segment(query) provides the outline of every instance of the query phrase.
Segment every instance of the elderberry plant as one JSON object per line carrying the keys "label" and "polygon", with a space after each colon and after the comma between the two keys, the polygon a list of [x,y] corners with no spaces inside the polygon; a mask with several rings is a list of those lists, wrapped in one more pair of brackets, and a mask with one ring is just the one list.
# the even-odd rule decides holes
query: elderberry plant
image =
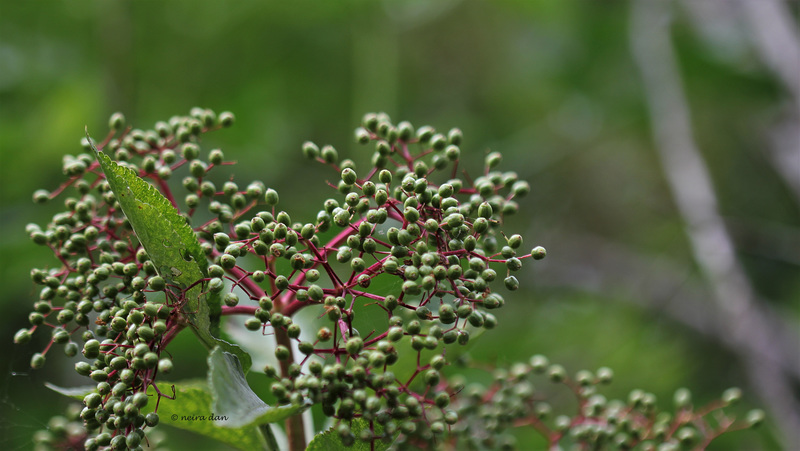
{"label": "elderberry plant", "polygon": [[[41,287],[29,318],[30,326],[15,333],[15,343],[26,343],[34,333],[49,333],[50,343],[30,360],[32,368],[41,368],[55,347],[76,360],[74,370],[91,384],[87,387],[55,390],[83,401],[81,409],[50,421],[56,426],[37,434],[36,443],[44,448],[139,449],[154,444],[152,429],[161,423],[192,430],[243,449],[279,447],[269,424],[283,421],[290,449],[306,447],[301,411],[315,404],[332,425],[308,444],[310,449],[336,449],[358,444],[366,449],[441,448],[474,449],[513,447],[512,427],[533,426],[551,447],[574,444],[581,449],[672,449],[703,446],[722,433],[759,423],[764,414],[756,410],[740,421],[724,409],[740,398],[738,389],[727,390],[720,401],[695,409],[685,388],[675,393],[675,413],[656,412],[654,395],[635,390],[627,401],[608,401],[596,387],[611,381],[611,370],[581,371],[569,378],[564,368],[539,355],[506,369],[494,369],[494,381],[488,388],[466,383],[457,373],[463,347],[483,331],[498,325],[492,311],[505,305],[503,290],[512,292],[520,286],[516,274],[525,263],[546,257],[543,246],[525,247],[521,235],[502,232],[503,218],[518,211],[516,200],[531,190],[514,172],[501,172],[501,153],[488,153],[481,175],[471,179],[461,168],[461,130],[438,132],[430,126],[413,127],[409,122],[392,123],[386,114],[367,114],[355,132],[355,141],[372,149],[372,167],[361,171],[329,145],[302,144],[304,156],[331,167],[339,179],[330,185],[337,195],[326,200],[313,220],[297,221],[281,208],[278,192],[261,181],[212,180],[223,168],[232,164],[219,149],[203,150],[202,135],[232,125],[234,115],[196,108],[186,117],[176,116],[146,131],[127,127],[121,113],[110,116],[110,133],[97,142],[86,135],[80,155],[63,157],[66,181],[53,191],[36,190],[33,200],[42,204],[64,196],[64,207],[44,228],[31,223],[26,230],[33,242],[53,250],[56,265],[31,270],[32,281]],[[229,317],[263,339],[280,364],[259,369],[272,381],[270,391],[278,406],[267,406],[249,387],[244,376],[251,368],[251,357],[221,332],[222,317]],[[209,351],[207,379],[169,383],[161,381],[181,359],[168,351],[170,342],[187,327]],[[567,386],[577,400],[577,410],[570,415],[547,402],[548,392],[534,387],[536,376]],[[217,414],[212,424],[174,421],[177,416],[209,413]],[[311,311],[314,321],[296,321],[299,311]]]}

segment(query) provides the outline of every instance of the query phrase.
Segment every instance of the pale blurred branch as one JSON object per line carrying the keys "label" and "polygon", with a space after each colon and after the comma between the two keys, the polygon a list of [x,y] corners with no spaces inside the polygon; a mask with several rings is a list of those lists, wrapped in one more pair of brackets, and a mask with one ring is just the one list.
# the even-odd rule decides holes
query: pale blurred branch
{"label": "pale blurred branch", "polygon": [[670,0],[638,0],[633,3],[630,36],[633,56],[641,74],[658,154],[670,189],[677,207],[686,225],[686,231],[696,260],[711,289],[715,313],[727,327],[727,333],[763,402],[781,431],[785,446],[789,449],[800,448],[800,410],[795,399],[790,379],[784,370],[768,357],[768,353],[779,340],[757,303],[754,292],[746,275],[736,258],[733,243],[718,212],[717,200],[706,165],[693,137],[690,111],[686,99],[670,36],[671,4]]}
{"label": "pale blurred branch", "polygon": [[[544,287],[570,287],[588,292],[609,295],[635,304],[644,310],[669,317],[673,321],[717,341],[735,354],[739,352],[738,345],[729,332],[729,325],[708,300],[712,294],[706,285],[698,283],[695,267],[680,264],[672,259],[655,257],[636,252],[629,247],[595,236],[566,233],[562,231],[542,238],[542,242],[559,243],[557,251],[548,256],[548,264],[535,272],[537,284]],[[800,381],[800,337],[788,314],[773,310],[767,303],[756,303],[753,307],[758,309],[777,339],[761,350],[763,356],[796,380]],[[586,259],[586,249],[591,249],[592,259]]]}
{"label": "pale blurred branch", "polygon": [[770,69],[791,95],[793,101],[783,121],[775,126],[771,133],[771,147],[768,154],[776,170],[792,189],[800,204],[800,33],[787,4],[782,0],[760,0],[756,2],[748,0],[739,0],[738,4],[750,30],[754,48],[766,67]]}
{"label": "pale blurred branch", "polygon": [[[800,204],[800,32],[786,0],[718,0],[710,1],[682,0],[682,5],[698,34],[716,54],[736,65],[749,67],[752,60],[741,56],[750,51],[775,78],[787,95],[787,101],[780,108],[780,117],[766,133],[769,144],[763,149],[778,175],[782,177],[795,196],[796,200]],[[739,57],[731,59],[732,54]]]}
{"label": "pale blurred branch", "polygon": [[793,20],[793,15],[785,0],[739,0],[738,5],[741,9],[743,18],[748,23],[755,49],[765,65],[772,70],[785,87],[793,96],[796,106],[800,111],[800,34]]}

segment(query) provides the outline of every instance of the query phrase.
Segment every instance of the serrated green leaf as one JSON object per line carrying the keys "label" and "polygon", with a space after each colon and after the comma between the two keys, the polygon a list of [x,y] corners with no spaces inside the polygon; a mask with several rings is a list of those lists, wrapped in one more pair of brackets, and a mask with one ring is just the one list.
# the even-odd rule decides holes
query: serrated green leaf
{"label": "serrated green leaf", "polygon": [[[239,449],[250,451],[258,449],[276,450],[275,440],[271,432],[254,425],[247,425],[240,427],[233,427],[221,419],[225,415],[213,410],[211,391],[204,380],[191,380],[177,383],[161,382],[156,384],[160,392],[168,396],[173,396],[173,386],[175,400],[162,398],[158,406],[159,424],[190,431],[235,447]],[[87,395],[96,391],[96,386],[64,388],[46,382],[47,387],[61,394],[81,401]],[[147,390],[151,398],[147,405],[140,410],[142,414],[154,412],[156,404],[156,391],[151,385]]]}
{"label": "serrated green leaf", "polygon": [[203,344],[210,350],[217,346],[237,355],[245,372],[251,367],[251,358],[243,349],[217,337],[220,311],[220,301],[217,295],[203,296],[203,284],[196,283],[206,277],[207,259],[194,232],[187,222],[162,194],[151,185],[142,179],[131,169],[118,164],[97,150],[87,132],[87,137],[105,174],[110,187],[135,233],[160,275],[171,284],[180,287],[184,292],[183,312],[187,315],[191,328]]}
{"label": "serrated green leaf", "polygon": [[[391,441],[388,443],[382,440],[373,441],[374,447],[369,443],[356,439],[353,445],[348,446],[343,443],[340,435],[336,432],[334,426],[327,430],[316,435],[305,450],[308,451],[383,451],[389,448]],[[369,429],[369,422],[360,418],[356,418],[350,423],[351,433],[357,438],[363,429]],[[378,435],[382,434],[383,429],[381,425],[374,423],[374,434]]]}
{"label": "serrated green leaf", "polygon": [[[207,260],[194,232],[186,221],[162,194],[154,187],[142,179],[131,169],[120,165],[113,161],[106,155],[98,151],[97,157],[104,172],[109,185],[142,245],[156,267],[160,275],[172,283],[186,289],[204,277],[207,265]],[[186,306],[196,308],[199,296],[187,300],[193,304]],[[194,290],[200,290],[200,286],[195,286]]]}
{"label": "serrated green leaf", "polygon": [[269,423],[276,423],[302,411],[307,406],[303,405],[290,405],[270,407],[254,393],[245,379],[244,374],[236,356],[217,347],[208,355],[208,383],[213,401],[213,411],[228,418],[224,425],[228,427],[242,427],[252,425],[261,425]]}

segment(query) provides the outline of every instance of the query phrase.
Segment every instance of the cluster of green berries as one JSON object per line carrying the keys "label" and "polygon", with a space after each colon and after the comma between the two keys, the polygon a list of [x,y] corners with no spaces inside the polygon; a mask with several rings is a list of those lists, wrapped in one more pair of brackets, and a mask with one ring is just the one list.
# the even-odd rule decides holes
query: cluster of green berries
{"label": "cluster of green berries", "polygon": [[[610,370],[583,372],[569,379],[562,368],[537,358],[497,375],[494,388],[462,391],[464,385],[447,379],[442,370],[477,331],[495,328],[498,319],[491,313],[506,301],[495,285],[514,292],[519,286],[517,275],[526,261],[545,258],[543,247],[526,247],[520,235],[501,232],[504,217],[518,212],[517,200],[531,190],[513,171],[500,172],[502,157],[497,151],[485,155],[482,174],[471,179],[460,166],[462,134],[457,128],[441,133],[429,126],[415,127],[406,121],[394,124],[386,114],[367,114],[355,132],[355,141],[372,149],[371,166],[362,171],[330,145],[302,144],[303,155],[333,168],[337,195],[324,201],[313,221],[297,222],[281,207],[278,192],[259,181],[241,183],[219,169],[231,165],[220,149],[202,150],[202,134],[233,124],[233,115],[195,108],[187,115],[156,123],[152,130],[127,129],[120,113],[110,117],[110,133],[96,146],[152,184],[191,225],[209,262],[205,276],[194,284],[221,303],[216,315],[239,316],[246,329],[276,339],[273,348],[280,367],[267,366],[263,372],[272,380],[271,393],[281,404],[319,404],[345,443],[393,441],[400,446],[423,447],[455,440],[480,447],[505,443],[505,430],[529,420],[553,443],[568,435],[579,443],[632,443],[650,439],[654,426],[635,413],[651,404],[645,394],[633,410],[607,401],[593,392],[595,383],[610,380]],[[166,346],[191,320],[186,308],[188,288],[173,286],[145,252],[109,186],[88,141],[83,140],[84,153],[63,158],[66,182],[54,191],[35,191],[33,200],[44,203],[65,195],[64,207],[45,227],[33,224],[26,228],[31,240],[53,251],[57,265],[31,270],[32,281],[41,287],[29,318],[30,326],[17,332],[15,342],[26,343],[36,331],[49,331],[50,343],[30,361],[38,369],[55,344],[68,356],[79,358],[74,370],[96,384],[80,411],[85,449],[141,449],[147,429],[158,425],[157,405],[171,395],[159,392],[155,379],[173,368]],[[551,409],[535,395],[528,377],[541,371],[575,389],[582,412],[545,423]],[[295,322],[296,313],[305,309],[318,319],[312,324]],[[352,428],[354,419],[369,424],[367,428]],[[680,439],[682,428],[664,437]]]}
{"label": "cluster of green berries", "polygon": [[[140,449],[147,429],[158,425],[159,419],[153,408],[165,394],[160,393],[155,385],[156,376],[171,372],[174,363],[164,349],[175,334],[185,326],[185,317],[181,309],[182,291],[167,284],[140,244],[109,186],[88,141],[82,140],[84,153],[63,158],[63,171],[68,180],[54,191],[37,190],[33,196],[35,203],[45,203],[64,196],[64,210],[54,215],[45,227],[30,223],[25,229],[34,243],[51,248],[58,266],[32,269],[32,281],[41,287],[29,317],[30,327],[18,330],[13,339],[17,343],[27,343],[37,331],[49,333],[51,339],[44,350],[31,356],[31,367],[42,368],[48,353],[61,346],[66,356],[76,358],[75,371],[96,384],[96,390],[85,397],[83,410],[78,414],[84,425],[85,449]],[[187,168],[195,174],[198,163],[197,142],[202,133],[230,125],[234,119],[230,113],[215,114],[209,110],[193,109],[189,117],[174,117],[168,122],[158,122],[151,131],[125,128],[123,115],[113,114],[109,123],[111,131],[101,146],[145,179],[149,179],[173,200],[166,182],[174,172]],[[211,159],[222,165],[220,151],[211,151]],[[205,173],[211,170],[214,163],[199,163]]]}
{"label": "cluster of green berries", "polygon": [[[678,389],[674,396],[674,411],[659,411],[655,394],[636,389],[630,392],[627,400],[610,400],[600,393],[601,386],[611,384],[614,371],[604,366],[595,371],[581,370],[570,376],[560,364],[551,364],[545,356],[535,355],[526,363],[517,363],[506,369],[496,369],[493,373],[493,382],[488,386],[468,384],[452,405],[461,420],[451,428],[450,444],[457,449],[516,449],[516,438],[511,432],[516,427],[527,427],[537,431],[547,443],[548,449],[573,446],[579,449],[636,449],[658,451],[674,451],[686,449],[704,449],[714,439],[725,432],[757,426],[763,420],[764,412],[759,410],[751,410],[742,421],[737,419],[724,409],[738,403],[742,394],[739,388],[730,388],[723,393],[720,399],[701,407],[692,405],[691,392],[685,388]],[[577,401],[573,415],[561,413],[548,399],[559,400],[559,395],[553,388],[561,385],[571,392]],[[465,382],[453,381],[463,387]]]}
{"label": "cluster of green berries", "polygon": [[[105,444],[111,446],[114,439],[109,432],[100,433],[90,441],[87,442],[84,421],[81,417],[81,411],[84,406],[80,404],[70,404],[67,408],[65,415],[55,415],[46,423],[46,428],[36,431],[33,436],[33,449],[37,451],[44,451],[56,449],[97,449],[92,443]],[[147,443],[150,449],[156,449],[165,444],[166,437],[162,431],[150,430],[147,435]],[[115,439],[119,442],[123,439]]]}
{"label": "cluster of green berries", "polygon": [[[385,114],[367,114],[355,133],[357,142],[374,148],[371,168],[359,174],[352,160],[341,160],[335,148],[307,142],[301,147],[305,156],[331,166],[340,178],[334,185],[341,197],[325,200],[313,223],[293,222],[288,213],[277,208],[278,194],[267,189],[263,202],[272,209],[258,211],[249,219],[240,218],[225,229],[221,217],[199,229],[199,236],[213,244],[209,289],[223,292],[225,306],[253,314],[244,324],[249,330],[286,334],[303,356],[295,361],[290,346],[279,344],[274,350],[282,369],[266,368],[266,374],[276,379],[271,392],[281,402],[302,403],[306,398],[321,405],[324,413],[339,420],[337,430],[346,442],[354,440],[347,423],[357,417],[381,426],[361,433],[360,439],[374,440],[397,435],[426,436],[443,433],[458,417],[448,408],[449,398],[439,370],[448,363],[444,356],[447,345],[466,345],[475,329],[491,329],[498,323],[491,311],[502,306],[506,300],[490,286],[501,281],[507,290],[518,289],[517,273],[526,259],[542,259],[546,252],[541,246],[525,251],[520,235],[504,236],[499,230],[503,217],[517,211],[515,199],[528,193],[531,188],[514,173],[495,170],[502,160],[498,152],[486,155],[484,175],[466,182],[457,178],[462,134],[457,128],[443,135],[427,125],[416,130],[408,121],[393,125]],[[313,333],[301,338],[301,327],[291,319],[299,309],[313,309],[322,322]],[[401,379],[391,369],[402,353],[416,356],[417,366],[412,375]],[[370,287],[393,285],[392,293],[377,295]],[[242,297],[227,286],[236,285],[247,295],[248,305],[239,305]],[[382,321],[364,310],[382,310]],[[357,317],[368,315],[370,322],[359,325]],[[369,335],[362,338],[359,328],[370,327]],[[254,259],[264,266],[254,270]]]}
{"label": "cluster of green berries", "polygon": [[[516,199],[531,189],[512,172],[499,172],[500,153],[486,155],[484,175],[465,182],[457,177],[462,133],[456,128],[443,135],[427,125],[416,129],[407,121],[394,125],[385,114],[368,114],[355,134],[357,142],[373,146],[373,167],[359,175],[352,160],[340,160],[334,147],[304,143],[303,154],[333,167],[341,180],[335,185],[341,197],[326,200],[313,222],[293,222],[288,212],[278,209],[279,194],[258,180],[241,187],[232,177],[216,184],[210,172],[229,163],[220,149],[200,150],[202,134],[232,124],[233,115],[196,108],[187,116],[156,123],[152,130],[126,129],[123,115],[114,114],[109,121],[111,132],[96,146],[155,186],[192,225],[210,262],[207,279],[199,281],[207,292],[222,296],[222,314],[245,314],[244,326],[253,331],[276,332],[293,340],[303,357],[295,361],[290,346],[278,342],[274,352],[282,364],[280,373],[267,367],[266,373],[277,377],[272,392],[281,402],[321,402],[324,412],[340,420],[340,431],[356,416],[377,422],[388,437],[398,428],[406,435],[444,431],[443,423],[429,420],[436,416],[451,425],[456,415],[446,408],[450,396],[440,389],[445,345],[467,343],[473,328],[493,328],[498,321],[489,311],[503,306],[504,298],[489,288],[499,278],[510,291],[520,285],[515,275],[527,258],[541,259],[546,254],[541,246],[525,253],[520,235],[505,236],[498,231],[504,215],[516,213]],[[35,191],[34,201],[44,203],[66,194],[65,208],[45,226],[29,225],[26,231],[35,243],[51,248],[60,266],[31,271],[33,282],[42,286],[30,317],[31,326],[16,333],[15,342],[26,343],[37,330],[49,330],[52,341],[30,361],[34,369],[42,366],[53,345],[61,345],[69,357],[84,356],[75,366],[76,372],[95,381],[97,390],[86,397],[81,417],[89,434],[85,447],[138,448],[147,428],[158,423],[157,413],[142,413],[153,394],[162,400],[154,382],[158,374],[169,372],[173,362],[163,353],[171,338],[186,325],[183,291],[167,283],[140,244],[94,157],[88,140],[83,140],[84,153],[64,158],[63,168],[67,181],[54,191]],[[301,340],[301,330],[291,316],[306,307],[317,309],[329,325],[320,326],[312,340]],[[383,328],[361,338],[355,321],[356,311],[366,309],[363,300],[384,312]],[[419,355],[433,351],[402,381],[389,368],[398,361],[398,347]],[[368,288],[389,278],[401,281],[391,294],[377,295]],[[169,181],[182,176],[183,199]]]}

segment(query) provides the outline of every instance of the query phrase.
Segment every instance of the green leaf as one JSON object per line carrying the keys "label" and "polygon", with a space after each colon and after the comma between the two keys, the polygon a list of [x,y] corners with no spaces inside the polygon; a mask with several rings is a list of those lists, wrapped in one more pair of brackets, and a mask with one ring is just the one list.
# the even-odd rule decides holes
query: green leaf
{"label": "green leaf", "polygon": [[[104,172],[107,180],[132,228],[162,277],[185,290],[203,277],[207,267],[207,260],[194,232],[186,221],[162,194],[154,187],[142,179],[130,168],[121,166],[97,150],[97,157]],[[190,297],[187,307],[196,309],[199,296]],[[199,292],[202,288],[196,284],[192,292]]]}
{"label": "green leaf", "polygon": [[208,382],[213,400],[212,404],[214,412],[228,418],[224,425],[228,427],[240,427],[278,422],[302,411],[307,405],[290,405],[271,407],[262,401],[252,390],[246,380],[240,364],[236,356],[217,347],[208,355]]}
{"label": "green leaf", "polygon": [[[369,422],[360,418],[352,420],[350,426],[352,434],[356,437],[355,443],[349,446],[343,443],[340,436],[333,427],[316,435],[305,450],[308,451],[368,451],[372,450],[377,451],[383,451],[389,448],[391,442],[387,443],[382,440],[377,440],[373,443],[375,447],[371,447],[370,443],[359,440],[357,438],[362,430],[369,429]],[[381,435],[383,431],[383,427],[375,422],[373,432],[377,435]]]}
{"label": "green leaf", "polygon": [[220,309],[220,301],[217,295],[209,297],[204,295],[203,283],[197,283],[206,277],[207,259],[194,232],[187,222],[162,194],[151,185],[142,179],[131,169],[118,164],[97,150],[87,132],[87,138],[95,152],[109,185],[140,242],[155,266],[160,276],[183,291],[185,302],[182,308],[194,333],[209,350],[219,346],[239,357],[245,371],[250,370],[251,357],[240,347],[217,338]]}
{"label": "green leaf", "polygon": [[[158,403],[159,424],[190,431],[247,451],[262,449],[273,450],[277,448],[270,430],[268,436],[262,435],[263,428],[252,425],[233,427],[225,420],[219,420],[226,415],[213,410],[211,392],[206,382],[201,380],[194,380],[177,383],[161,382],[156,384],[160,392],[171,397],[174,389],[175,400],[164,398]],[[96,386],[88,386],[72,388],[65,388],[46,383],[47,387],[59,393],[74,399],[81,400],[88,394],[96,391]],[[150,385],[147,392],[151,397],[147,405],[141,411],[142,415],[155,411],[157,397],[155,389]]]}
{"label": "green leaf", "polygon": [[[250,425],[241,427],[233,427],[225,420],[219,420],[226,416],[212,408],[212,399],[208,385],[202,381],[174,383],[176,400],[162,399],[159,405],[158,413],[160,419],[159,423],[194,432],[244,450],[267,449],[265,439],[258,427]],[[157,385],[161,392],[168,395],[172,394],[172,384],[162,382]],[[145,414],[155,409],[155,399],[151,397],[151,401],[141,412]],[[151,386],[147,394],[156,394]]]}

